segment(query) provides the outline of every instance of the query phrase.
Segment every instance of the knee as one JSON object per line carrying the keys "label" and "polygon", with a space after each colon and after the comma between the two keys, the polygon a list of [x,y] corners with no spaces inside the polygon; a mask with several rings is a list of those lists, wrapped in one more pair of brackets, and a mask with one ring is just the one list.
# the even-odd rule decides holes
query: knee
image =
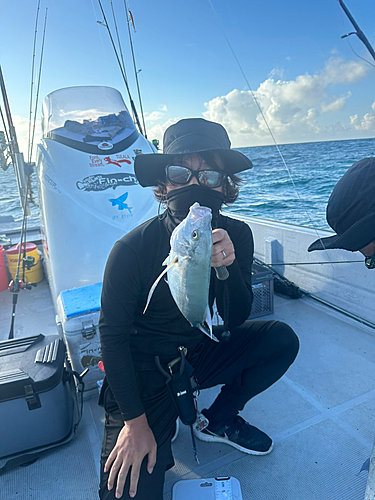
{"label": "knee", "polygon": [[277,348],[280,354],[288,358],[291,364],[295,359],[298,353],[299,349],[299,340],[293,329],[285,323],[278,321],[276,321],[272,328]]}

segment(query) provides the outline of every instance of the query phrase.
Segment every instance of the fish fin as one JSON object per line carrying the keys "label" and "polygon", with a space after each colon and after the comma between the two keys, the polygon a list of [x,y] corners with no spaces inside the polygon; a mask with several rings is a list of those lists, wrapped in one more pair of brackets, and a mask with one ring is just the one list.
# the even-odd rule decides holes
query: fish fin
{"label": "fish fin", "polygon": [[212,334],[213,336],[212,331],[212,319],[210,310],[208,305],[207,303],[206,309],[204,322],[208,325],[211,336]]}
{"label": "fish fin", "polygon": [[153,284],[148,294],[146,305],[144,309],[143,314],[145,314],[150,302],[155,289],[159,282],[162,278],[174,264],[178,262],[178,257],[176,256],[171,262],[163,271],[158,277]]}
{"label": "fish fin", "polygon": [[204,321],[200,324],[198,325],[198,329],[204,333],[209,337],[216,342],[220,342],[217,338],[213,333],[212,328],[212,320],[209,308],[207,304]]}
{"label": "fish fin", "polygon": [[360,475],[362,471],[366,471],[369,472],[370,462],[370,458],[368,458],[363,464],[360,471],[357,474],[358,477]]}

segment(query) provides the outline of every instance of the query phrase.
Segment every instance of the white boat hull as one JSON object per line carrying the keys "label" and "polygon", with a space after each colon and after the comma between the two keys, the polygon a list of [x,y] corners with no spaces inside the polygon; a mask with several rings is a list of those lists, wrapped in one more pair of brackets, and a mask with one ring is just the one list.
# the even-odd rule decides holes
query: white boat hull
{"label": "white boat hull", "polygon": [[[330,231],[320,230],[252,217],[230,214],[250,225],[254,236],[255,257],[267,264],[273,264],[273,268],[305,291],[353,315],[375,324],[374,304],[375,300],[375,272],[367,269],[364,264],[364,259],[361,253],[342,250],[330,250],[307,253],[307,247],[320,236],[328,236],[332,234]],[[346,263],[318,264],[318,262],[350,261],[359,261],[361,262]],[[286,265],[294,263],[308,263],[305,265]]]}

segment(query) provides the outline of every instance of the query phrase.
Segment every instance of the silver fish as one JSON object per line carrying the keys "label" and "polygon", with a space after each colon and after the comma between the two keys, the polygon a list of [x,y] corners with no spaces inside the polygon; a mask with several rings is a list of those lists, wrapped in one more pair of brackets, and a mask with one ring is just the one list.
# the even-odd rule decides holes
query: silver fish
{"label": "silver fish", "polygon": [[212,213],[210,208],[200,206],[197,202],[190,207],[187,217],[174,229],[170,239],[171,247],[169,255],[162,265],[168,265],[154,283],[150,291],[144,313],[151,299],[152,294],[161,278],[167,274],[170,291],[180,311],[191,326],[198,328],[212,339],[218,341],[212,332],[212,325],[208,302],[211,271],[212,241],[212,229],[211,225]]}

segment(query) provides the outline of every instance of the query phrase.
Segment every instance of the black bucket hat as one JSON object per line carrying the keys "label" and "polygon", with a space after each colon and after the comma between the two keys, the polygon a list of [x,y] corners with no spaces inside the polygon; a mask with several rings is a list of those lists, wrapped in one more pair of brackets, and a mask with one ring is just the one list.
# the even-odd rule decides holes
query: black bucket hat
{"label": "black bucket hat", "polygon": [[172,125],[165,131],[163,141],[163,154],[153,154],[137,155],[135,159],[134,170],[139,182],[143,187],[152,186],[157,186],[158,181],[165,181],[166,177],[165,172],[165,167],[173,162],[173,158],[177,155],[203,152],[204,151],[211,151],[219,153],[225,162],[225,173],[229,175],[234,174],[252,168],[252,162],[246,156],[239,152],[230,148],[231,144],[227,133],[223,126],[217,123],[200,118],[191,118],[182,120]]}
{"label": "black bucket hat", "polygon": [[309,246],[308,251],[339,248],[351,251],[357,251],[366,246],[375,240],[375,157],[370,157],[361,160],[353,164],[336,185],[329,199],[327,207],[327,221],[332,228],[337,234],[331,237],[322,238],[314,242]]}

